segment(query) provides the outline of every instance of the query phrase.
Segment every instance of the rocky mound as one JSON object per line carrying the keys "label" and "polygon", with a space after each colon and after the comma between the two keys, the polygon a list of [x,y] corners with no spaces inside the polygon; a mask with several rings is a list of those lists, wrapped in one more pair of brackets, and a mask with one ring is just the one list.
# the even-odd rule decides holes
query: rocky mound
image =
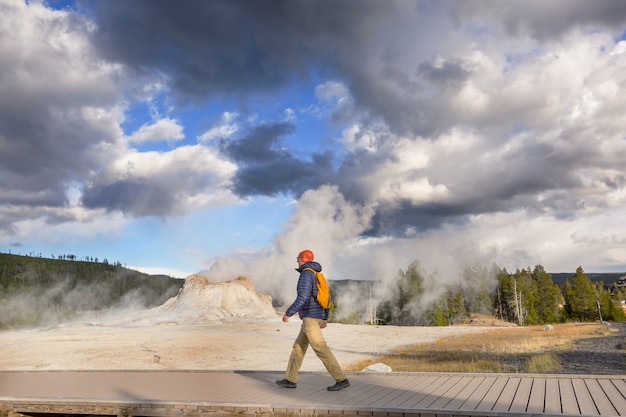
{"label": "rocky mound", "polygon": [[211,321],[228,318],[267,319],[278,319],[279,317],[272,305],[272,300],[270,296],[256,293],[253,283],[245,276],[232,281],[215,283],[210,282],[208,278],[200,275],[192,275],[186,278],[183,288],[177,296],[171,298],[159,307],[155,308],[151,312],[158,315],[164,315],[172,319],[189,321],[202,320],[207,320]]}

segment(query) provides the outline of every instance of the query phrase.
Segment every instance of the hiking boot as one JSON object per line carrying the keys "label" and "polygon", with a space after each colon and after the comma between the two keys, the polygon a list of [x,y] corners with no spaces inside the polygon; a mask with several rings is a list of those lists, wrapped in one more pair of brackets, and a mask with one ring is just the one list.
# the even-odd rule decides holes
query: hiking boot
{"label": "hiking boot", "polygon": [[296,388],[297,386],[297,384],[290,381],[286,379],[281,379],[283,380],[277,380],[276,383],[278,385],[285,388]]}
{"label": "hiking boot", "polygon": [[350,387],[350,383],[348,379],[344,379],[346,380],[339,381],[337,382],[332,386],[327,387],[327,390],[330,391],[337,391]]}

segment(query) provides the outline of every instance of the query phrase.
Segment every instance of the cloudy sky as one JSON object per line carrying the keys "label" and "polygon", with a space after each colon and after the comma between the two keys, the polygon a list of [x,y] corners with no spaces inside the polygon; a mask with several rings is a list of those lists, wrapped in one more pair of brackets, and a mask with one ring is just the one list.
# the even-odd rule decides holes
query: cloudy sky
{"label": "cloudy sky", "polygon": [[293,276],[297,251],[312,248],[331,279],[368,279],[396,273],[417,259],[425,269],[447,275],[471,265],[497,265],[512,270],[542,264],[548,272],[570,272],[581,266],[588,272],[626,271],[626,2],[569,0],[477,1],[186,0],[72,1],[0,0],[0,251],[49,257],[64,254],[110,260],[148,272],[181,277],[204,270],[224,280],[243,273],[279,283]]}

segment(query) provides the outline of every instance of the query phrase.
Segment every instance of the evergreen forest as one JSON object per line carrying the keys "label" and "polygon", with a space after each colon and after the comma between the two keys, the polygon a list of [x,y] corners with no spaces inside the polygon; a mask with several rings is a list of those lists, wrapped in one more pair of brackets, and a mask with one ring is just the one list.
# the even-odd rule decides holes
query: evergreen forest
{"label": "evergreen forest", "polygon": [[520,325],[536,325],[574,321],[578,322],[597,321],[625,321],[624,303],[626,296],[626,279],[609,282],[591,280],[580,267],[560,284],[554,282],[551,275],[540,265],[510,273],[496,266],[490,268],[472,268],[465,271],[461,285],[454,286],[446,285],[443,277],[429,275],[420,270],[418,262],[414,262],[404,271],[399,271],[396,281],[383,300],[375,305],[376,313],[369,316],[378,323],[400,325],[428,325],[443,326],[458,323],[475,314],[489,316]]}

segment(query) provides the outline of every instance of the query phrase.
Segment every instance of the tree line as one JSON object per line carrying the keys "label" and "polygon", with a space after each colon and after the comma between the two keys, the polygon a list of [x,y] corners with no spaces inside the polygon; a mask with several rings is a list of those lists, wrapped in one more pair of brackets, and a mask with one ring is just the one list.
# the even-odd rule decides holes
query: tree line
{"label": "tree line", "polygon": [[[77,256],[73,254],[61,254],[57,255],[51,254],[49,259],[52,259],[78,261],[92,262],[99,263],[99,258],[87,255],[82,258]],[[30,251],[27,256],[32,258],[36,257],[39,258],[43,258],[43,254],[40,252]],[[110,261],[106,258],[102,259],[102,263],[108,265]],[[122,262],[117,261],[112,264],[118,266],[122,266]],[[13,255],[10,250],[8,255]],[[15,255],[21,256],[21,254],[17,254]]]}
{"label": "tree line", "polygon": [[[399,272],[391,288],[387,286],[384,295],[375,305],[375,319],[377,323],[397,325],[429,325],[442,326],[460,322],[474,314],[487,315],[521,325],[530,325],[556,323],[571,321],[625,321],[626,316],[620,304],[626,299],[626,286],[619,286],[615,283],[593,282],[585,273],[582,267],[578,267],[575,273],[563,283],[555,284],[551,275],[540,265],[511,273],[494,265],[490,268],[469,268],[464,271],[463,279],[455,285],[446,284],[446,279],[436,274],[428,274],[421,270],[418,262],[414,262],[404,271]],[[342,305],[336,305],[336,313],[342,310]],[[379,281],[374,287],[383,285]]]}

